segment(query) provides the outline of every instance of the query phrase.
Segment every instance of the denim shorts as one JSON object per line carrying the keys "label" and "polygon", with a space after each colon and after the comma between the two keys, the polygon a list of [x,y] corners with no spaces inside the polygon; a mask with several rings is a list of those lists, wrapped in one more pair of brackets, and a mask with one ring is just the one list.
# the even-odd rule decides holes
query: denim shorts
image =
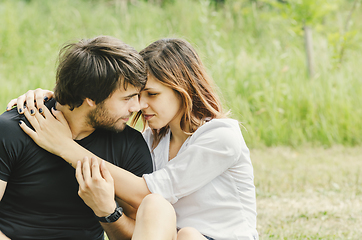
{"label": "denim shorts", "polygon": [[203,235],[206,239],[210,240],[214,240],[214,239],[205,235]]}

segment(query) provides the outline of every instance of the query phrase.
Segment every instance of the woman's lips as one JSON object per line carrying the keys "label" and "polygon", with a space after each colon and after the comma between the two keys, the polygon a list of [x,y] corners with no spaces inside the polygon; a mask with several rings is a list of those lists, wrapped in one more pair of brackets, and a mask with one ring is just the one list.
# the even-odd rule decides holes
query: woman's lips
{"label": "woman's lips", "polygon": [[144,117],[146,121],[148,121],[155,115],[153,114],[143,114]]}

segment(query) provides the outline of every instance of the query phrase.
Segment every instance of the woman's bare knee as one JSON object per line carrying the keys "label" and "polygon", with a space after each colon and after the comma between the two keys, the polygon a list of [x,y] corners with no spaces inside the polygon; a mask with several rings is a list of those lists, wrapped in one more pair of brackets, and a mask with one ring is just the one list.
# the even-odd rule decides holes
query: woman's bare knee
{"label": "woman's bare knee", "polygon": [[154,216],[162,214],[175,215],[175,212],[173,206],[166,200],[160,195],[156,194],[149,194],[144,198],[139,207],[137,212],[137,216],[142,215],[143,217],[147,217],[149,215],[154,217]]}
{"label": "woman's bare knee", "polygon": [[186,227],[179,230],[177,236],[177,240],[204,240],[206,239],[199,231],[194,228],[190,227]]}
{"label": "woman's bare knee", "polygon": [[145,197],[139,207],[137,212],[136,219],[136,223],[134,233],[132,239],[136,240],[141,239],[176,239],[176,214],[174,209],[172,205],[160,195],[156,194],[150,194]]}

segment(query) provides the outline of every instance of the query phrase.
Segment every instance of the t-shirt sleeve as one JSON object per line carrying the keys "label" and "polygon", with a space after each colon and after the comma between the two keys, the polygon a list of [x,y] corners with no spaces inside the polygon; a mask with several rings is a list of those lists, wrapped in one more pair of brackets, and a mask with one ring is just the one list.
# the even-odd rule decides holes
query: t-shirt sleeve
{"label": "t-shirt sleeve", "polygon": [[128,139],[129,143],[127,147],[127,160],[123,168],[127,170],[140,177],[144,174],[151,173],[153,172],[153,166],[149,149],[141,133],[135,130],[130,128],[128,134]]}
{"label": "t-shirt sleeve", "polygon": [[0,147],[0,180],[7,182],[10,176],[11,170],[10,164],[10,160],[9,155],[8,157],[4,148],[3,142],[1,142]]}
{"label": "t-shirt sleeve", "polygon": [[158,193],[173,204],[179,199],[196,191],[214,179],[236,163],[242,153],[248,158],[247,151],[243,151],[242,148],[247,148],[242,138],[240,128],[236,129],[228,125],[221,122],[210,123],[206,124],[196,132],[194,133],[184,151],[180,153],[174,158],[162,169],[143,176],[148,186],[149,190],[153,193]]}
{"label": "t-shirt sleeve", "polygon": [[16,162],[17,156],[20,155],[25,144],[19,137],[24,135],[24,133],[21,129],[17,124],[20,118],[20,117],[12,112],[4,112],[0,117],[0,179],[7,182],[10,176],[12,170]]}

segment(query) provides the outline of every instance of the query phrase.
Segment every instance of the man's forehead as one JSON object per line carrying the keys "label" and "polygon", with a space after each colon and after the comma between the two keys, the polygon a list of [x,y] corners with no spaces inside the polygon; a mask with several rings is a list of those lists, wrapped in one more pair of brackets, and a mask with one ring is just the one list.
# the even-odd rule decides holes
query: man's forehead
{"label": "man's forehead", "polygon": [[116,90],[114,93],[115,94],[116,92],[118,96],[119,95],[126,97],[131,95],[135,95],[140,93],[141,88],[133,86],[134,85],[128,84],[128,86],[126,86],[126,88],[122,85],[118,88]]}

